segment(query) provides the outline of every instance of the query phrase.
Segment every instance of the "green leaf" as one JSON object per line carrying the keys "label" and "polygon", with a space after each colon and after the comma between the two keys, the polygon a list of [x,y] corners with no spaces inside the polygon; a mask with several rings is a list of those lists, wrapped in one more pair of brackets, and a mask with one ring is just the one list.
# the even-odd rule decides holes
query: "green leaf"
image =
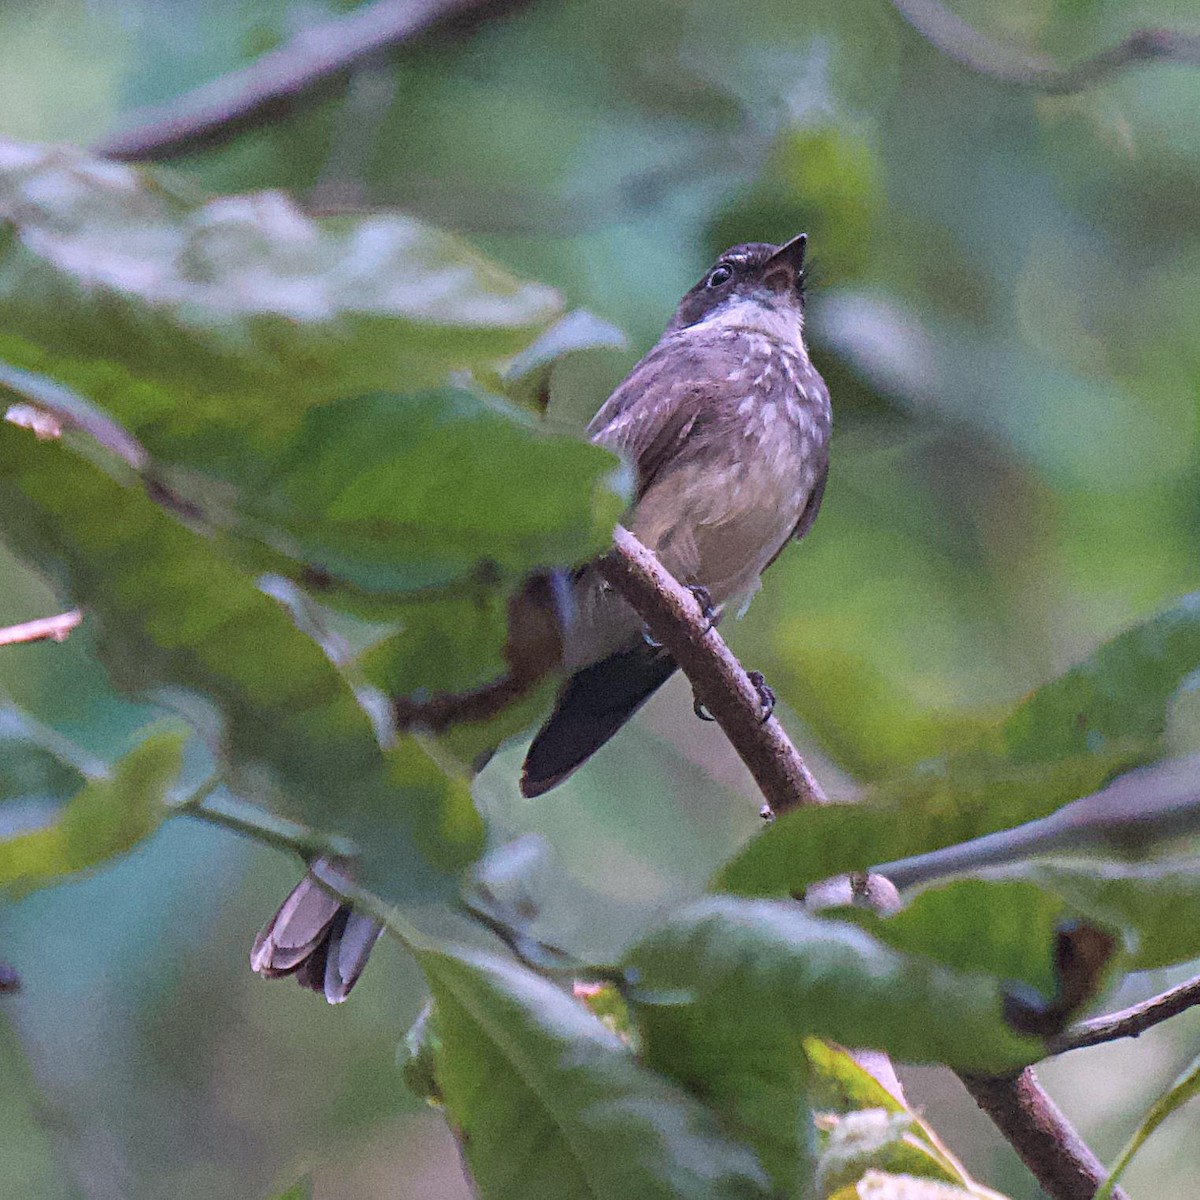
{"label": "green leaf", "polygon": [[1192,860],[1134,863],[1088,858],[1031,861],[990,869],[984,879],[962,879],[920,891],[897,915],[883,919],[861,909],[840,910],[837,915],[864,928],[881,941],[897,949],[922,955],[962,970],[982,970],[999,978],[1023,981],[1048,998],[1054,993],[1055,983],[1051,951],[1054,931],[1067,918],[1081,918],[1124,934],[1123,970],[1154,970],[1200,956],[1200,876]]}
{"label": "green leaf", "polygon": [[895,1113],[906,1111],[904,1105],[846,1050],[835,1044],[816,1037],[805,1037],[803,1047],[810,1069],[810,1094],[814,1110],[841,1113],[873,1108]]}
{"label": "green leaf", "polygon": [[945,1063],[971,1072],[996,1073],[1022,1065],[1039,1055],[1038,1043],[1011,1032],[1002,1018],[1002,992],[999,982],[982,975],[953,971],[918,957],[900,954],[851,925],[813,917],[793,903],[712,897],[688,905],[631,951],[627,963],[637,981],[633,1009],[635,1024],[642,1029],[649,1059],[679,1077],[705,1078],[713,1063],[726,1062],[753,1037],[783,1058],[804,1053],[801,1040],[807,1034],[880,1049],[903,1061]]}
{"label": "green leaf", "polygon": [[[619,460],[610,452],[574,438],[550,435],[532,418],[504,401],[457,388],[420,393],[380,394],[337,401],[309,413],[278,466],[243,491],[242,510],[293,537],[301,555],[367,589],[411,589],[457,582],[485,562],[494,574],[518,575],[545,564],[569,565],[606,545],[626,499],[610,488]],[[477,600],[479,589],[465,588],[465,600]]]}
{"label": "green leaf", "polygon": [[625,347],[626,339],[623,331],[585,310],[576,310],[567,314],[512,360],[501,381],[506,394],[525,406],[540,411],[545,409],[553,368],[567,355],[600,348],[620,349]]}
{"label": "green leaf", "polygon": [[[218,539],[233,564],[301,577],[323,602],[361,615],[402,621],[399,629],[369,652],[360,675],[392,694],[471,691],[498,678],[510,668],[503,654],[509,627],[507,594],[530,572],[555,561],[570,565],[604,549],[625,505],[615,455],[570,436],[554,435],[504,401],[455,388],[413,395],[378,395],[333,402],[309,413],[290,448],[273,467],[260,463],[237,493],[218,490],[192,473],[180,479],[90,401],[47,378],[0,364],[0,385],[53,412],[68,430],[85,433],[130,466],[169,511]],[[547,699],[539,693],[504,711],[502,719],[451,734],[452,749],[468,762],[529,724]],[[282,597],[295,609],[316,607],[289,581]],[[232,523],[240,537],[223,532]],[[557,647],[557,624],[549,635]]]}
{"label": "green leaf", "polygon": [[922,891],[895,914],[884,918],[859,908],[837,911],[837,916],[861,926],[882,942],[906,954],[919,955],[962,971],[983,973],[1002,980],[1020,980],[1049,998],[1057,987],[1052,954],[1057,926],[1067,913],[1063,901],[1051,891],[1030,883],[962,880]]}
{"label": "green leaf", "polygon": [[1128,863],[1089,858],[1016,864],[996,873],[1003,880],[1024,880],[1059,898],[1084,917],[1127,931],[1128,957],[1124,963],[1127,970],[1150,970],[1200,957],[1200,873],[1193,862]]}
{"label": "green leaf", "polygon": [[1149,759],[1163,734],[1169,703],[1187,676],[1200,666],[1200,592],[1187,595],[1163,612],[1108,641],[1083,662],[1033,694],[981,743],[983,752],[993,758],[1019,763],[1047,763],[1086,754],[1101,756],[1110,747],[1127,754],[1129,763]]}
{"label": "green leaf", "polygon": [[67,746],[65,740],[16,709],[0,707],[0,802],[21,801],[32,805],[64,802],[84,785],[89,776],[103,772],[103,763],[82,760],[83,756]]}
{"label": "green leaf", "polygon": [[243,450],[266,456],[289,439],[309,407],[352,392],[441,384],[451,372],[491,366],[519,351],[557,316],[560,302],[550,289],[518,280],[449,235],[400,214],[312,221],[280,192],[221,197],[202,204],[179,194],[155,174],[96,159],[77,149],[0,141],[0,220],[7,231],[0,250],[0,321],[8,336],[0,354],[28,370],[45,370],[83,392],[146,444],[151,453],[212,470],[251,466]]}
{"label": "green leaf", "polygon": [[1200,1058],[1198,1056],[1154,1104],[1133,1136],[1120,1153],[1107,1178],[1095,1194],[1095,1200],[1110,1200],[1114,1188],[1135,1154],[1159,1125],[1175,1111],[1200,1093]]}
{"label": "green leaf", "polygon": [[[642,1056],[646,1061],[714,1108],[737,1137],[753,1147],[771,1179],[775,1192],[781,1195],[807,1195],[813,1186],[816,1149],[809,1094],[808,1061],[803,1049],[804,1019],[794,1028],[761,1029],[753,1018],[709,1024],[705,1015],[713,1010],[702,1000],[686,1033],[662,1015],[641,999],[644,993],[641,968],[634,966],[632,976],[637,982],[630,1008],[633,1026],[641,1031]],[[754,1004],[743,996],[738,1005]],[[635,950],[634,962],[643,961]]]}
{"label": "green leaf", "polygon": [[1090,658],[1031,696],[973,748],[873,788],[862,804],[798,810],[777,820],[724,868],[715,886],[742,894],[789,895],[820,879],[940,848],[1041,817],[1066,803],[1100,788],[1113,775],[1155,758],[1159,751],[1171,699],[1187,676],[1200,665],[1200,593],[1103,644]]}
{"label": "green leaf", "polygon": [[441,1106],[442,1099],[436,1073],[437,1058],[441,1051],[441,1040],[437,1027],[436,1009],[431,999],[423,1007],[416,1020],[405,1035],[401,1056],[402,1071],[405,1083],[411,1092],[431,1105]]}
{"label": "green leaf", "polygon": [[934,1157],[920,1135],[917,1119],[906,1111],[894,1112],[876,1108],[823,1118],[820,1122],[824,1130],[824,1143],[818,1162],[816,1181],[816,1196],[824,1198],[857,1181],[869,1170],[880,1170],[944,1182],[960,1183],[952,1175],[948,1181],[944,1165]]}
{"label": "green leaf", "polygon": [[[848,1052],[840,1047],[818,1038],[809,1037],[803,1042],[810,1069],[810,1094],[819,1124],[832,1128],[825,1114],[856,1114],[868,1109],[878,1114],[904,1117],[892,1127],[899,1137],[896,1141],[885,1141],[882,1150],[895,1158],[872,1162],[871,1166],[903,1172],[900,1161],[910,1161],[908,1173],[941,1180],[964,1187],[973,1195],[994,1200],[1002,1200],[998,1194],[974,1181],[919,1114],[908,1109]],[[833,1173],[824,1153],[818,1163],[821,1174],[831,1181]],[[843,1141],[841,1149],[849,1149]]]}
{"label": "green leaf", "polygon": [[1105,755],[1076,757],[1053,763],[1016,766],[954,760],[873,788],[861,803],[795,810],[778,818],[724,867],[713,884],[717,889],[747,895],[799,895],[812,883],[844,872],[864,870],[882,863],[957,843],[1036,816],[1103,785],[1113,773],[1128,762],[1128,751]]}
{"label": "green leaf", "polygon": [[91,868],[132,848],[138,842],[152,833],[169,813],[164,795],[178,776],[185,736],[175,731],[152,734],[115,764],[107,777],[90,779],[50,821],[26,829],[16,820],[4,821],[9,809],[0,810],[0,887],[27,889],[55,881],[62,876]]}
{"label": "green leaf", "polygon": [[418,955],[436,999],[441,1043],[436,1072],[450,1119],[461,1135],[474,1178],[485,1200],[519,1197],[523,1200],[679,1200],[683,1198],[764,1197],[770,1192],[752,1153],[729,1139],[710,1110],[637,1061],[627,1046],[575,1000],[535,973],[488,953],[427,951]]}
{"label": "green leaf", "polygon": [[23,431],[0,424],[0,532],[20,555],[44,571],[73,602],[86,607],[98,631],[98,651],[116,685],[135,695],[170,687],[172,704],[202,722],[219,721],[222,758],[237,791],[317,830],[347,835],[363,849],[361,881],[395,898],[452,894],[451,872],[476,855],[481,831],[464,781],[449,778],[412,737],[384,751],[350,684],[277,602],[261,592],[220,539],[205,537],[182,525],[140,490],[120,483],[58,442],[40,443]]}

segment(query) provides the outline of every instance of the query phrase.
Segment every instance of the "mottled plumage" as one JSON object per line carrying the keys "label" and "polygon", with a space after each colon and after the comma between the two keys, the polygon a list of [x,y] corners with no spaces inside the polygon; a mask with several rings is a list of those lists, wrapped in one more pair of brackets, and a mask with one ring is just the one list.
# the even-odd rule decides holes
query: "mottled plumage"
{"label": "mottled plumage", "polygon": [[[831,416],[827,388],[809,360],[803,341],[802,237],[782,248],[757,242],[731,248],[684,298],[658,344],[639,362],[588,426],[593,440],[625,454],[637,467],[636,498],[626,523],[682,583],[705,588],[717,610],[747,601],[759,587],[761,575],[791,538],[803,536],[815,519],[826,479]],[[566,666],[574,672],[561,692],[554,712],[533,741],[522,773],[522,793],[535,796],[556,785],[608,740],[675,669],[666,653],[645,644],[640,618],[587,567],[576,579],[574,620],[565,640]]]}

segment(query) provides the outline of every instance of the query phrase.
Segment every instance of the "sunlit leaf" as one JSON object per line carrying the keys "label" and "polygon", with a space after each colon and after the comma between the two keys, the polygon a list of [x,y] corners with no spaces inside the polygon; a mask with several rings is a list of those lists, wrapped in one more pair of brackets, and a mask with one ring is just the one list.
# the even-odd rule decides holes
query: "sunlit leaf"
{"label": "sunlit leaf", "polygon": [[870,1170],[857,1183],[847,1186],[829,1196],[827,1200],[965,1200],[974,1194],[957,1186],[931,1180]]}
{"label": "sunlit leaf", "polygon": [[175,782],[180,767],[184,735],[177,732],[152,733],[101,777],[90,778],[59,810],[41,810],[40,819],[26,824],[10,806],[0,810],[0,888],[27,889],[94,866],[130,849],[154,831],[169,812],[165,802],[167,789]]}
{"label": "sunlit leaf", "polygon": [[919,1135],[916,1118],[906,1112],[890,1112],[876,1107],[821,1119],[823,1146],[818,1162],[815,1193],[820,1197],[827,1197],[840,1191],[843,1187],[860,1179],[870,1170],[884,1171],[943,1182],[947,1181],[944,1166],[935,1159]]}
{"label": "sunlit leaf", "polygon": [[[1002,1200],[998,1194],[974,1181],[919,1113],[909,1110],[847,1051],[827,1041],[811,1037],[804,1040],[804,1048],[810,1069],[810,1096],[819,1121],[821,1114],[855,1114],[868,1109],[887,1115],[900,1115],[905,1119],[896,1125],[900,1154],[919,1156],[920,1169],[911,1169],[913,1174],[935,1178],[964,1187],[973,1195],[990,1200]],[[896,1162],[877,1162],[869,1165],[902,1172]]]}

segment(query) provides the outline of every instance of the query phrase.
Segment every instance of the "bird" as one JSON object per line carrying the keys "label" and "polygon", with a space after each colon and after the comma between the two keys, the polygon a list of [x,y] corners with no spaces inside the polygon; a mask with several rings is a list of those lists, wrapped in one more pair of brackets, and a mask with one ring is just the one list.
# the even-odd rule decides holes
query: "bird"
{"label": "bird", "polygon": [[[820,509],[828,473],[832,414],[827,386],[810,360],[804,336],[806,234],[781,244],[747,242],[728,248],[683,297],[660,338],[601,407],[587,428],[590,439],[631,461],[635,472],[634,497],[624,523],[681,583],[691,589],[714,624],[731,607],[742,612],[761,585],[761,577],[787,545],[808,533]],[[551,714],[532,739],[518,784],[525,797],[539,797],[571,775],[611,738],[678,668],[669,653],[650,639],[638,614],[603,579],[595,562],[572,570],[563,607],[559,668],[564,678]],[[339,1003],[352,989],[380,932],[379,925],[339,904],[310,873],[260,933],[250,957],[255,970],[268,977],[295,973],[301,983]],[[774,702],[764,687],[764,705]]]}

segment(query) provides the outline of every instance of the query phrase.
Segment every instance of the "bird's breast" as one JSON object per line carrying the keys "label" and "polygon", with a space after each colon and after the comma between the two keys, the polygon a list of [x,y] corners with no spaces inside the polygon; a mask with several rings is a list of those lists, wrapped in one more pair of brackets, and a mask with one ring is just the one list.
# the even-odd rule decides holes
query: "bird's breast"
{"label": "bird's breast", "polygon": [[830,419],[824,390],[811,385],[816,376],[806,360],[767,345],[752,347],[716,389],[712,405],[670,467],[664,470],[642,498],[633,517],[634,530],[684,583],[704,584],[718,605],[753,593],[761,572],[794,530],[822,471]]}

